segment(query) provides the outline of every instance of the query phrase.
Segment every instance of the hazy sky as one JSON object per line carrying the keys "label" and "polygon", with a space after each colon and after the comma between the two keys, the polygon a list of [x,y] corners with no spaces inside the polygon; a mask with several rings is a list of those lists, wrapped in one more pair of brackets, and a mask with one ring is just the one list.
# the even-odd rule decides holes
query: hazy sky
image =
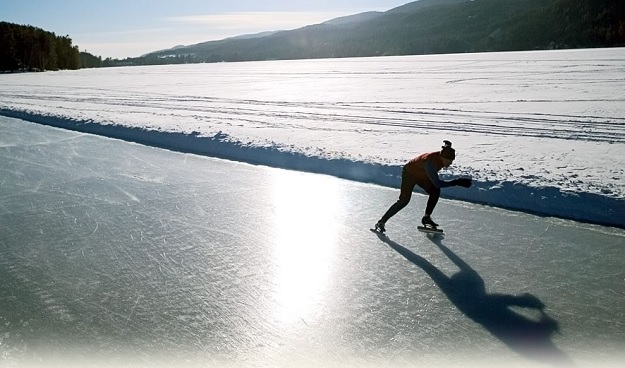
{"label": "hazy sky", "polygon": [[312,0],[308,1],[292,0],[92,0],[0,0],[0,21],[30,25],[52,32],[59,36],[69,36],[80,49],[103,57],[121,58],[139,56],[146,53],[179,45],[186,45],[240,35],[268,31],[293,29],[322,22],[336,17],[368,11],[385,11],[412,1],[410,0]]}

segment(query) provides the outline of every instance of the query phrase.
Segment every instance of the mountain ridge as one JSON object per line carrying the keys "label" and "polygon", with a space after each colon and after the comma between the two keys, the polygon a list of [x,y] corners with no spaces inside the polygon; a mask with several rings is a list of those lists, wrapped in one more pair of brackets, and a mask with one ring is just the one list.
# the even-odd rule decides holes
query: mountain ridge
{"label": "mountain ridge", "polygon": [[250,38],[233,38],[216,41],[209,41],[165,52],[150,53],[143,58],[132,59],[133,64],[158,64],[303,59],[453,53],[530,50],[537,49],[607,47],[625,45],[625,3],[605,0],[421,0],[402,5],[384,12],[367,12],[339,18],[288,31],[275,31],[264,37]]}
{"label": "mountain ridge", "polygon": [[625,1],[605,0],[419,0],[382,12],[365,12],[337,18],[292,30],[277,30],[237,36],[215,41],[207,41],[191,45],[180,45],[167,49],[150,52],[138,57],[122,59],[103,58],[79,51],[69,37],[58,38],[55,34],[35,27],[0,22],[0,72],[33,71],[119,66],[303,59],[414,55],[433,54],[611,47],[625,47]]}

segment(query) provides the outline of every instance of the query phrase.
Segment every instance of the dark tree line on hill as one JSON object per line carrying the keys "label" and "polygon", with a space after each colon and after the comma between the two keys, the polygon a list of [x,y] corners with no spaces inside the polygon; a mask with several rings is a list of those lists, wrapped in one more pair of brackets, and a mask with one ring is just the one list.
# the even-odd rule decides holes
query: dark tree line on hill
{"label": "dark tree line on hill", "polygon": [[49,70],[126,65],[143,65],[262,60],[348,57],[502,51],[512,51],[559,48],[583,48],[625,46],[625,0],[420,0],[380,13],[370,12],[289,31],[276,32],[264,37],[240,37],[210,42],[151,53],[142,57],[120,60],[108,58],[104,60],[85,52],[80,52],[68,36],[61,37],[31,26],[23,26],[0,22],[0,71],[25,70]]}
{"label": "dark tree line on hill", "polygon": [[54,34],[32,26],[24,26],[0,21],[0,71],[10,71],[23,70],[36,71],[66,69],[76,69],[80,68],[79,52],[77,47],[72,45],[72,41],[69,36],[59,37]]}
{"label": "dark tree line on hill", "polygon": [[90,54],[86,52],[80,52],[78,46],[73,46],[70,36],[58,36],[51,32],[31,26],[21,25],[5,22],[0,22],[0,72],[27,71],[39,71],[86,68],[108,66],[112,66],[113,62],[110,58],[104,61],[99,57]]}

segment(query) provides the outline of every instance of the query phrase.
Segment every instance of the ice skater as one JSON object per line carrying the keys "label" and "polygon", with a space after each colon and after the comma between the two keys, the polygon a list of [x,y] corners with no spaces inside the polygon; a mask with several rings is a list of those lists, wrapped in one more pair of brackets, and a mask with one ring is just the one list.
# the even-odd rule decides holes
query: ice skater
{"label": "ice skater", "polygon": [[441,188],[455,186],[470,187],[472,183],[471,178],[460,178],[449,181],[444,181],[439,178],[438,172],[442,169],[450,166],[455,158],[455,152],[450,141],[445,140],[441,151],[430,152],[419,155],[408,162],[403,168],[400,194],[397,202],[393,204],[375,225],[375,230],[382,233],[386,232],[385,225],[387,221],[405,207],[410,201],[415,185],[419,186],[429,195],[426,206],[424,215],[421,221],[424,227],[435,230],[439,225],[432,220],[431,216],[438,201],[440,196]]}

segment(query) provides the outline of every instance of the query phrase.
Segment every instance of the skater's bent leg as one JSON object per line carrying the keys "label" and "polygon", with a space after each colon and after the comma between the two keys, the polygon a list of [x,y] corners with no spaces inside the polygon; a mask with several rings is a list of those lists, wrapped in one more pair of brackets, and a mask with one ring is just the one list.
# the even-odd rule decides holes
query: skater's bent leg
{"label": "skater's bent leg", "polygon": [[429,196],[426,207],[425,214],[426,215],[428,216],[432,214],[435,208],[440,197],[441,192],[439,188],[433,188],[428,191]]}
{"label": "skater's bent leg", "polygon": [[380,222],[384,223],[405,207],[407,206],[410,201],[414,187],[416,184],[413,178],[412,178],[404,171],[402,174],[402,179],[400,195],[398,201],[392,205],[382,217],[380,220]]}
{"label": "skater's bent leg", "polygon": [[392,217],[401,210],[405,207],[406,207],[409,202],[409,200],[410,199],[406,200],[399,199],[397,202],[392,205],[382,217],[379,222],[385,223]]}

